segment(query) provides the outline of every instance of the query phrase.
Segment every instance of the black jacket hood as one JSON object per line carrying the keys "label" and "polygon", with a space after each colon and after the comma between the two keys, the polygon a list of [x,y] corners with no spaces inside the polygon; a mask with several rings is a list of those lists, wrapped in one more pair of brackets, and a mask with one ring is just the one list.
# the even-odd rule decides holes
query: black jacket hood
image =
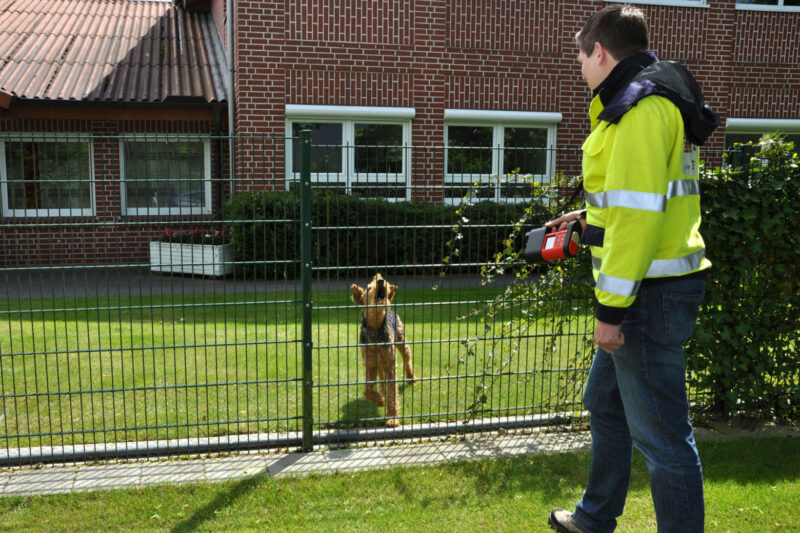
{"label": "black jacket hood", "polygon": [[667,98],[677,106],[684,120],[685,137],[694,145],[703,145],[707,139],[720,124],[720,117],[706,103],[697,82],[688,70],[679,63],[659,60],[651,51],[636,54],[620,62],[597,89],[605,107],[597,118],[612,123],[618,123],[624,114],[641,99],[651,95],[657,95]]}

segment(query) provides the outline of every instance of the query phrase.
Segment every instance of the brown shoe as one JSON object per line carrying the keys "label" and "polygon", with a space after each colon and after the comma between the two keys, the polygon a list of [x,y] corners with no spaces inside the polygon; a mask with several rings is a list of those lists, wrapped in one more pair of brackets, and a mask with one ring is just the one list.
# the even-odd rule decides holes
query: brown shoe
{"label": "brown shoe", "polygon": [[560,509],[552,511],[549,517],[549,525],[558,532],[563,533],[584,533],[584,531],[572,517],[572,512]]}

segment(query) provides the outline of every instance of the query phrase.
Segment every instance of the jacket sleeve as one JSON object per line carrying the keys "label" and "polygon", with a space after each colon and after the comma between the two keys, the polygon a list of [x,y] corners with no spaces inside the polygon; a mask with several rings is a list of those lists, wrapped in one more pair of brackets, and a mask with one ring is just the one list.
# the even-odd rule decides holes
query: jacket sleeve
{"label": "jacket sleeve", "polygon": [[660,97],[652,96],[642,100],[625,114],[617,125],[608,126],[615,129],[607,161],[607,169],[602,196],[599,200],[606,212],[606,223],[603,247],[603,256],[596,283],[596,295],[598,302],[596,317],[601,321],[613,324],[620,324],[626,311],[635,299],[641,282],[655,256],[664,230],[664,224],[668,183],[668,159],[677,141],[676,129],[681,127],[679,114],[672,104]]}

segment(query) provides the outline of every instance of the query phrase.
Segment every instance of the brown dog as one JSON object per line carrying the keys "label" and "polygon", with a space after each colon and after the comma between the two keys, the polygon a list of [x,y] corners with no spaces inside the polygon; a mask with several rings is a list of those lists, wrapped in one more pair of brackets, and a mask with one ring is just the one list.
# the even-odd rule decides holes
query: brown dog
{"label": "brown dog", "polygon": [[[360,332],[361,355],[366,371],[366,383],[364,389],[364,398],[379,406],[386,405],[387,426],[397,427],[402,422],[397,418],[399,409],[398,390],[395,367],[396,360],[395,349],[401,354],[404,364],[405,379],[413,386],[416,382],[412,362],[412,352],[406,341],[404,325],[400,318],[390,307],[397,287],[389,284],[378,272],[367,286],[366,290],[354,284],[351,287],[353,303],[362,307],[362,324]],[[380,381],[380,394],[375,389],[375,381]]]}

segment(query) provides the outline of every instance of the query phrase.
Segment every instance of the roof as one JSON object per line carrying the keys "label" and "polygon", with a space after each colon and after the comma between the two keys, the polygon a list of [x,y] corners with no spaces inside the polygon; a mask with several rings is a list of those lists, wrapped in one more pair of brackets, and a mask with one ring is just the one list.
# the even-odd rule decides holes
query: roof
{"label": "roof", "polygon": [[109,103],[221,102],[225,100],[225,56],[211,12],[187,11],[170,3],[139,0],[6,0],[0,10],[0,92],[12,93],[16,98],[29,100]]}

